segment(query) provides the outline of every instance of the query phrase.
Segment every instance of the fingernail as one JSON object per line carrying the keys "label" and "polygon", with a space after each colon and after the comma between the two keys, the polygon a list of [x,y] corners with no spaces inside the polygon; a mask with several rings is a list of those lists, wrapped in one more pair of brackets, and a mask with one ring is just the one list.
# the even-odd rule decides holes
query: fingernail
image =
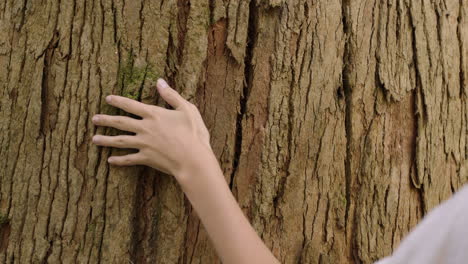
{"label": "fingernail", "polygon": [[93,136],[92,141],[94,143],[96,143],[98,140],[98,136]]}
{"label": "fingernail", "polygon": [[92,119],[93,122],[95,122],[99,121],[99,116],[95,115]]}
{"label": "fingernail", "polygon": [[108,162],[113,162],[114,158],[113,160],[113,157],[109,157],[108,160]]}
{"label": "fingernail", "polygon": [[112,95],[111,97],[110,95],[106,97],[106,102],[109,103],[110,103],[112,99]]}
{"label": "fingernail", "polygon": [[164,79],[160,78],[157,81],[157,85],[160,89],[164,89],[168,87],[168,85],[166,81]]}

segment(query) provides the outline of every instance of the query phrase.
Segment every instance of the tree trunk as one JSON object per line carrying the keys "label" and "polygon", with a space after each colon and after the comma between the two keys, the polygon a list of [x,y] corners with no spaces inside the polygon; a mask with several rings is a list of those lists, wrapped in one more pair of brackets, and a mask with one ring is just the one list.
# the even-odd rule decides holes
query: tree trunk
{"label": "tree trunk", "polygon": [[258,233],[282,263],[370,263],[390,253],[427,212],[461,187],[468,179],[468,16],[468,1],[356,0],[212,0],[208,1],[118,0],[30,1],[4,0],[0,5],[0,262],[9,263],[220,263],[201,223],[173,177],[145,167],[110,167],[106,160],[109,155],[120,155],[129,151],[97,147],[89,141],[94,134],[116,134],[116,129],[95,128],[90,119],[96,113],[123,114],[103,102],[107,94],[120,94],[148,103],[164,105],[154,87],[157,77],[164,77],[186,98],[198,106],[211,134],[211,143],[233,193]]}

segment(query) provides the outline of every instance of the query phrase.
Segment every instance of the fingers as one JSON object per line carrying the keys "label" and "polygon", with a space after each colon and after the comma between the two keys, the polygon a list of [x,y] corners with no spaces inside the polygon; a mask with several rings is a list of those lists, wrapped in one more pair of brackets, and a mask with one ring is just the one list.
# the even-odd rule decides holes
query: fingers
{"label": "fingers", "polygon": [[121,148],[138,148],[141,146],[137,141],[135,136],[125,135],[114,136],[94,135],[92,141],[95,145],[103,146]]}
{"label": "fingers", "polygon": [[148,105],[145,104],[132,99],[116,95],[110,95],[106,97],[106,101],[111,105],[121,109],[129,113],[131,113],[137,115],[141,117],[145,117],[149,116],[149,114]]}
{"label": "fingers", "polygon": [[170,87],[169,86],[163,79],[158,79],[157,83],[158,91],[163,99],[176,110],[183,106],[185,102],[185,99],[175,90]]}
{"label": "fingers", "polygon": [[124,166],[129,166],[134,165],[143,164],[143,160],[142,155],[138,152],[139,153],[134,153],[121,156],[112,156],[108,158],[108,162],[113,165]]}
{"label": "fingers", "polygon": [[124,116],[119,116],[105,115],[99,114],[101,115],[95,115],[92,120],[95,125],[111,127],[124,131],[128,131],[136,133],[139,131],[139,125],[138,120],[133,118]]}

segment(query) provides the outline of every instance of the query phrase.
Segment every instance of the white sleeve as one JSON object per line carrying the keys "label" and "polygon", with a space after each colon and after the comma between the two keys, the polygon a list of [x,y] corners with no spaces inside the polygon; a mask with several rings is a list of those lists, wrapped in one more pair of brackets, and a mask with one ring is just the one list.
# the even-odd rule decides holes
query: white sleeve
{"label": "white sleeve", "polygon": [[468,186],[465,186],[450,199],[444,202],[429,213],[400,244],[391,257],[388,257],[377,262],[376,264],[386,264],[421,263],[431,264],[440,263],[454,264],[457,263],[468,263]]}

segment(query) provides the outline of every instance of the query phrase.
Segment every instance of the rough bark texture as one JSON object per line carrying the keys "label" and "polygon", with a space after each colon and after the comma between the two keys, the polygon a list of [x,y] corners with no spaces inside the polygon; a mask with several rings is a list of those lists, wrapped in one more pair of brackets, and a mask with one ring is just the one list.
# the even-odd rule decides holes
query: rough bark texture
{"label": "rough bark texture", "polygon": [[392,252],[406,233],[432,208],[448,197],[468,180],[468,82],[468,2],[461,0],[307,0],[225,0],[187,1],[177,0],[77,0],[69,1],[3,0],[0,7],[0,263],[220,263],[205,231],[174,179],[148,168],[138,167],[123,168],[109,167],[106,157],[128,151],[95,147],[89,140],[94,133],[115,134],[115,130],[93,127],[91,117],[96,113],[119,113],[103,102],[107,94],[121,94],[149,103],[163,105],[154,88],[155,79],[165,77],[183,95],[198,106],[211,133],[212,145],[232,190],[254,227],[282,263],[370,263]]}

